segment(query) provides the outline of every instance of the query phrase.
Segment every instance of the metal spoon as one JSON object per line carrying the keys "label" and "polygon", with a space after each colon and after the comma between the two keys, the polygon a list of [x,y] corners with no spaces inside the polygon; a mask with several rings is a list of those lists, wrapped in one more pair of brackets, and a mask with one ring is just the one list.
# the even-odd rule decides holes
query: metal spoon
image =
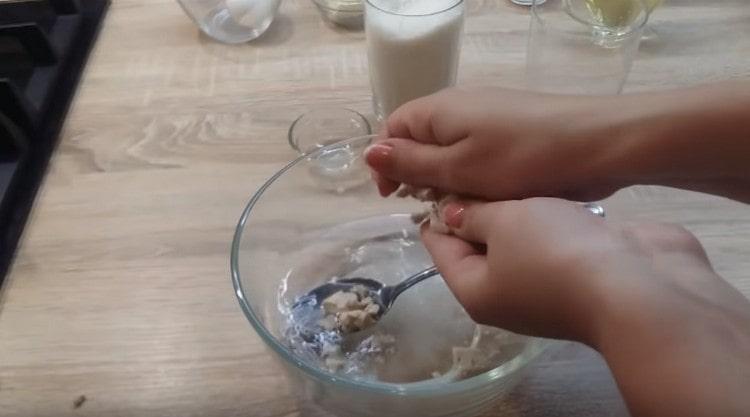
{"label": "metal spoon", "polygon": [[377,321],[389,310],[399,295],[408,289],[424,280],[439,274],[437,267],[433,266],[415,274],[395,285],[391,286],[386,285],[379,281],[373,279],[360,277],[343,279],[321,285],[315,288],[294,302],[293,310],[304,304],[320,306],[325,299],[338,292],[353,292],[355,287],[360,286],[364,287],[367,291],[367,296],[381,307],[375,317]]}
{"label": "metal spoon", "polygon": [[[411,287],[429,278],[439,274],[437,267],[432,266],[413,275],[393,286],[389,286],[377,280],[361,277],[342,279],[318,286],[296,300],[292,308],[297,309],[302,306],[319,308],[325,299],[338,292],[356,292],[355,287],[360,286],[366,288],[367,294],[380,308],[374,318],[377,322],[392,306],[398,296]],[[594,203],[587,203],[582,206],[593,214],[603,218],[605,214],[604,208]]]}

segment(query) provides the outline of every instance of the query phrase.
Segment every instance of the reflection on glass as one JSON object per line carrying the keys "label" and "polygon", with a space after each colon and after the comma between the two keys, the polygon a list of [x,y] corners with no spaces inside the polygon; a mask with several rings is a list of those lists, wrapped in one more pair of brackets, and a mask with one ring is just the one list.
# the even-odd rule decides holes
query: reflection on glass
{"label": "reflection on glass", "polygon": [[558,93],[598,95],[620,93],[623,87],[635,56],[648,15],[646,4],[639,0],[548,0],[543,2],[536,0],[532,6],[532,17],[527,54],[527,85],[530,90]]}

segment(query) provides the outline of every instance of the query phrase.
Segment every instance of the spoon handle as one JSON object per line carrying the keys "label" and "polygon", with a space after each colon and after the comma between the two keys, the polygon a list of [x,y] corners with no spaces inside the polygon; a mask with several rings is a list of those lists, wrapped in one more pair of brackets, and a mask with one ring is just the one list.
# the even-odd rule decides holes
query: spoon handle
{"label": "spoon handle", "polygon": [[390,295],[391,300],[393,300],[401,294],[401,293],[424,280],[439,274],[436,266],[432,266],[414,275],[394,286]]}

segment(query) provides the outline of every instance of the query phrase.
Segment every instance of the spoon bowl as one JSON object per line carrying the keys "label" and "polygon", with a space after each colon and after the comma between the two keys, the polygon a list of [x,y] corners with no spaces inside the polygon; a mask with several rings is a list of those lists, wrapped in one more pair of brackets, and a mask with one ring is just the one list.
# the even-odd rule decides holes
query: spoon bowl
{"label": "spoon bowl", "polygon": [[298,311],[302,308],[320,308],[326,299],[339,292],[350,293],[365,293],[361,298],[369,298],[380,307],[373,317],[375,323],[390,309],[398,296],[409,288],[426,279],[439,274],[436,267],[432,266],[392,286],[388,286],[377,280],[359,277],[343,279],[321,285],[315,288],[306,294],[298,298],[291,308]]}

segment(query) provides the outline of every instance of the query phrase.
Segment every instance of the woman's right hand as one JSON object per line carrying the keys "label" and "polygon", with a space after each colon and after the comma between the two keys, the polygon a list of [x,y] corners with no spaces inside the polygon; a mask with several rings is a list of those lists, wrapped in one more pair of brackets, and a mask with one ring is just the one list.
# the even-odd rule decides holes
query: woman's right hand
{"label": "woman's right hand", "polygon": [[437,188],[443,191],[490,200],[515,199],[534,196],[552,196],[583,200],[592,200],[605,197],[618,189],[618,184],[610,180],[597,176],[597,167],[602,165],[601,158],[605,157],[603,143],[609,127],[601,113],[607,106],[605,98],[546,95],[494,88],[479,90],[451,89],[407,103],[390,116],[376,143],[367,150],[366,159],[375,174],[381,194],[388,196],[400,183]]}
{"label": "woman's right hand", "polygon": [[492,201],[548,196],[584,201],[599,200],[626,186],[637,184],[658,184],[706,192],[750,202],[750,92],[750,83],[739,82],[656,93],[605,97],[554,95],[493,88],[473,89],[451,89],[407,103],[390,116],[376,143],[367,151],[366,157],[382,195],[389,195],[402,183],[433,188]]}

